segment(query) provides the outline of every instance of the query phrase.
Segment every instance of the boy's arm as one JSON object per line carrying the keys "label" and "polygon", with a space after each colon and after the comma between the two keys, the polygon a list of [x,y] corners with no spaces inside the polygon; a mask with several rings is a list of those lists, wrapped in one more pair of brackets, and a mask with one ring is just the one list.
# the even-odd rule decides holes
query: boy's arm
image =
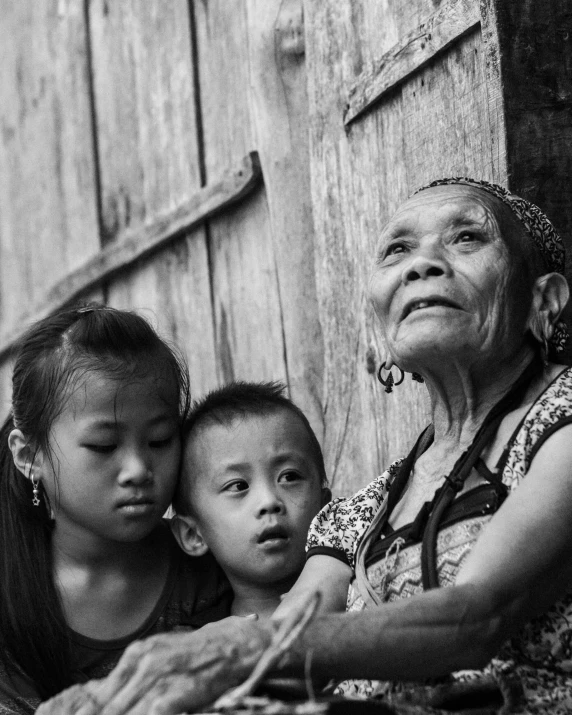
{"label": "boy's arm", "polygon": [[345,610],[348,589],[352,575],[352,568],[346,563],[333,557],[322,554],[316,554],[308,559],[300,576],[290,591],[283,596],[282,601],[270,619],[274,622],[281,622],[301,600],[305,601],[310,593],[320,592],[321,598],[318,613],[339,612]]}

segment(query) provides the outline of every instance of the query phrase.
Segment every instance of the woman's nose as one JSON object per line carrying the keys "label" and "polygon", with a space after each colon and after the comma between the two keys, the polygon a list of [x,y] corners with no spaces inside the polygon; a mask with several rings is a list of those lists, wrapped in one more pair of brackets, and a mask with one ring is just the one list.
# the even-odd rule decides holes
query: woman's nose
{"label": "woman's nose", "polygon": [[402,282],[407,283],[418,280],[425,280],[431,277],[437,277],[446,275],[450,272],[450,268],[447,262],[441,254],[441,253],[434,249],[427,249],[414,255],[404,268],[402,275]]}
{"label": "woman's nose", "polygon": [[119,477],[119,482],[124,485],[130,484],[140,486],[152,481],[153,479],[153,474],[150,462],[144,454],[134,453],[127,456],[123,464]]}

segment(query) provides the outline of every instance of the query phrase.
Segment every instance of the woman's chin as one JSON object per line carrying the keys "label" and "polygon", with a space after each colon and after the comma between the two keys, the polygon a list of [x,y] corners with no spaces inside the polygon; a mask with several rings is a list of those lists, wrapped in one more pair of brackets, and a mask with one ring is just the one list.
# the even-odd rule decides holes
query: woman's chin
{"label": "woman's chin", "polygon": [[467,335],[462,332],[443,327],[438,330],[434,328],[430,330],[419,330],[398,340],[390,349],[396,365],[409,372],[422,372],[424,367],[431,367],[437,364],[449,363],[457,357],[461,359],[464,354],[474,351],[475,346],[470,343]]}

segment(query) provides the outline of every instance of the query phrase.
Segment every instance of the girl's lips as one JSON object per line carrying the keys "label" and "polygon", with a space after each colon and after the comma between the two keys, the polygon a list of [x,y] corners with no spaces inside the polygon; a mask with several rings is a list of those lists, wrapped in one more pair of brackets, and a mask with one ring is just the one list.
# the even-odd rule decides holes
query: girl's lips
{"label": "girl's lips", "polygon": [[118,509],[123,513],[130,516],[144,516],[155,511],[155,503],[149,500],[131,500],[119,504]]}

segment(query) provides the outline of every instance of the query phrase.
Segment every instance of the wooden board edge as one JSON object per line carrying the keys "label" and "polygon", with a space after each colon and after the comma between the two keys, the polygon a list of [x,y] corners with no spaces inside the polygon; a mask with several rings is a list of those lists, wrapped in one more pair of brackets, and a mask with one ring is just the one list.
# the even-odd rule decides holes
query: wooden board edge
{"label": "wooden board edge", "polygon": [[386,94],[453,44],[478,27],[481,19],[478,2],[474,0],[447,0],[439,9],[417,28],[406,35],[377,61],[374,68],[363,72],[350,89],[343,120],[346,128],[364,114]]}
{"label": "wooden board edge", "polygon": [[169,213],[138,229],[123,232],[115,243],[87,261],[84,265],[73,271],[47,290],[41,300],[34,305],[31,312],[18,318],[18,326],[0,332],[0,359],[6,355],[22,335],[30,321],[41,319],[64,307],[120,272],[186,234],[194,228],[231,207],[253,192],[262,181],[262,171],[258,153],[254,150],[242,159],[239,165],[225,172],[219,180],[202,188],[189,199]]}

